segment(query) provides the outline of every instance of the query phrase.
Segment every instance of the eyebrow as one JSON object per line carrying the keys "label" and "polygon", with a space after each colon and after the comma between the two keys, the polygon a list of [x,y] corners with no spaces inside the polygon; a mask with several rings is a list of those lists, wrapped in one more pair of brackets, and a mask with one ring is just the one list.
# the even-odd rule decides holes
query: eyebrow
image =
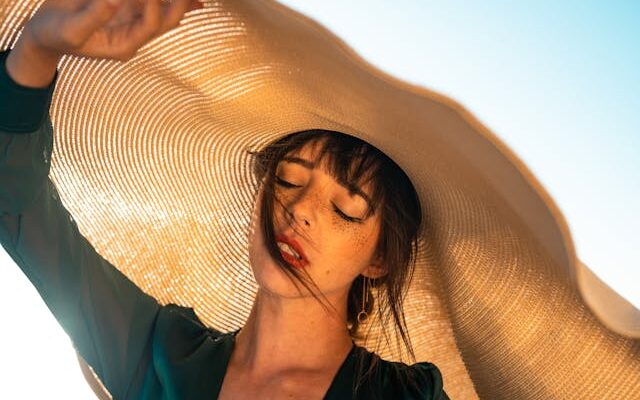
{"label": "eyebrow", "polygon": [[[364,199],[368,206],[369,210],[373,209],[372,208],[372,203],[370,197],[359,187],[353,183],[349,183],[338,181],[341,186],[348,190],[351,195],[358,195]],[[315,163],[308,160],[297,157],[289,156],[282,157],[282,161],[298,164],[308,169],[313,169],[316,167]]]}

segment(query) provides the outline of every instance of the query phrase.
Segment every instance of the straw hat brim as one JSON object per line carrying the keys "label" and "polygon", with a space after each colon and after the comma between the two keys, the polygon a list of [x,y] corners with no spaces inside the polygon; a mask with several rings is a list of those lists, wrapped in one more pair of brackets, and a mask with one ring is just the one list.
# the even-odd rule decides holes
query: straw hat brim
{"label": "straw hat brim", "polygon": [[[404,307],[417,358],[434,362],[442,371],[446,390],[452,398],[522,399],[617,398],[640,387],[640,311],[604,283],[577,257],[568,225],[557,205],[523,162],[508,147],[459,103],[436,92],[398,80],[376,69],[318,23],[273,1],[220,1],[192,13],[181,26],[146,45],[127,63],[66,56],[61,62],[50,114],[56,136],[51,176],[80,229],[100,253],[138,285],[161,302],[192,306],[204,323],[226,332],[243,325],[257,289],[248,262],[246,241],[255,185],[246,149],[254,150],[285,134],[309,128],[331,129],[356,136],[381,149],[405,170],[420,195],[425,222],[416,271]],[[4,0],[0,9],[3,48],[12,47],[21,28],[41,2]],[[385,359],[406,359],[405,352],[390,346],[371,349]],[[381,333],[373,320],[371,342]],[[616,396],[602,396],[603,388],[615,389]]]}

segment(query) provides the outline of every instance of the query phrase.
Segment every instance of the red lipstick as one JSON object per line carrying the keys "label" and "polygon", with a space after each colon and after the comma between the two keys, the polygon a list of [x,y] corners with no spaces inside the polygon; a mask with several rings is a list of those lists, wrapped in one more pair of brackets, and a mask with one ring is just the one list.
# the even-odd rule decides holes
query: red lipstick
{"label": "red lipstick", "polygon": [[286,262],[293,266],[297,268],[302,268],[306,267],[309,263],[307,258],[302,248],[296,240],[283,234],[276,235],[276,241],[284,243],[288,245],[295,250],[295,251],[301,258],[299,259],[292,255],[284,251],[280,250],[280,253]]}

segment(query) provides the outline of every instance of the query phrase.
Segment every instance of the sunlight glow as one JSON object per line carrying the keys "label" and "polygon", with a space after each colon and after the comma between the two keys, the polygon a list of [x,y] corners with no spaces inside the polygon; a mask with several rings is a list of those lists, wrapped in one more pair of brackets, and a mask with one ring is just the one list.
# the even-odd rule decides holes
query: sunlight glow
{"label": "sunlight glow", "polygon": [[[640,53],[636,44],[640,33],[640,2],[509,2],[487,1],[469,6],[470,2],[384,1],[379,0],[321,1],[286,0],[282,2],[322,22],[375,65],[398,77],[443,93],[463,104],[510,146],[532,170],[557,203],[569,223],[579,257],[608,284],[640,308],[640,274],[637,267],[640,220],[640,121]],[[0,344],[0,376],[4,377],[0,390],[0,399],[51,399],[82,400],[95,398],[81,373],[71,342],[44,304],[35,289],[3,249],[0,253],[0,304],[3,320]]]}

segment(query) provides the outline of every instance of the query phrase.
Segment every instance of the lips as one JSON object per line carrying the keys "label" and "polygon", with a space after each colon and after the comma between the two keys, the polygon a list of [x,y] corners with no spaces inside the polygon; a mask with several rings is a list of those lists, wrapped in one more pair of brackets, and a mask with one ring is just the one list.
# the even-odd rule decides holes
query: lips
{"label": "lips", "polygon": [[276,241],[283,243],[287,245],[293,249],[301,258],[299,259],[293,255],[286,252],[281,249],[280,253],[286,262],[293,266],[297,268],[302,268],[306,267],[309,263],[307,258],[302,248],[296,240],[283,234],[276,235]]}

